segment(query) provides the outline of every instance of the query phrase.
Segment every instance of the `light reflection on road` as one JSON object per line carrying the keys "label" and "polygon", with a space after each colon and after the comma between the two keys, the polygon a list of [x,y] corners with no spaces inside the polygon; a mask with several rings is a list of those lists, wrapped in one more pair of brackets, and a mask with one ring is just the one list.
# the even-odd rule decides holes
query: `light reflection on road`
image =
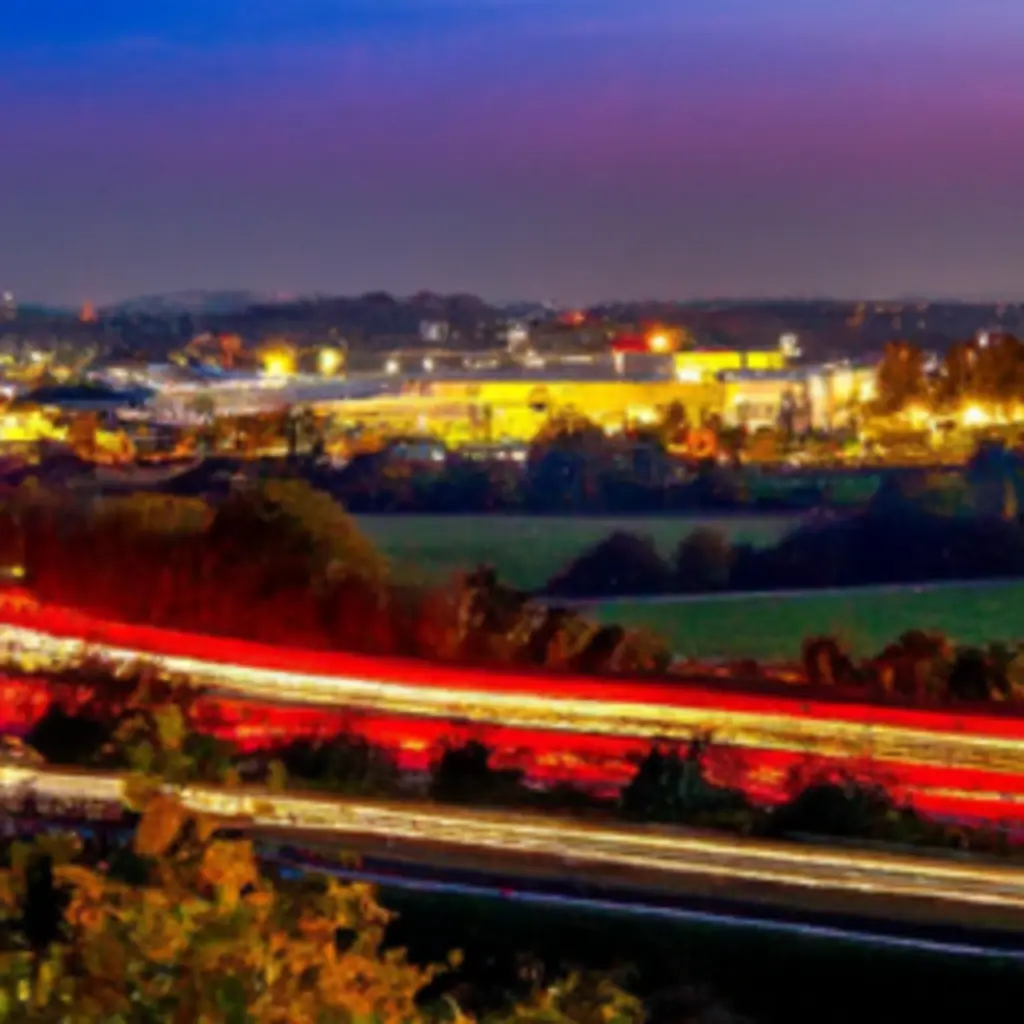
{"label": "light reflection on road", "polygon": [[[786,890],[813,890],[852,897],[896,898],[1015,911],[1024,911],[1024,869],[975,861],[970,863],[706,835],[651,829],[634,829],[501,812],[395,804],[253,790],[242,791],[192,785],[181,790],[182,799],[193,811],[221,816],[251,828],[292,831],[330,842],[369,838],[407,842],[422,851],[444,849],[465,854],[498,855],[521,863],[524,858],[627,871],[634,877],[658,878],[661,884],[684,888],[696,880],[752,884]],[[114,776],[7,765],[0,768],[0,796],[6,803],[30,795],[48,807],[58,803],[121,802],[125,780]]]}

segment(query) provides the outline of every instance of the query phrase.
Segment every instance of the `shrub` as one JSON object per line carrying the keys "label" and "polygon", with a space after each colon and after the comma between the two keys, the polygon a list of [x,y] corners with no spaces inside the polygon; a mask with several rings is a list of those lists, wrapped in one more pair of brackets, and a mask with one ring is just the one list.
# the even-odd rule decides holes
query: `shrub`
{"label": "shrub", "polygon": [[728,584],[733,558],[732,547],[727,536],[722,531],[705,527],[698,527],[685,537],[677,547],[674,561],[676,585],[682,591],[703,591],[724,589]]}
{"label": "shrub", "polygon": [[386,753],[360,737],[343,735],[320,741],[295,741],[277,754],[289,777],[348,794],[366,796],[370,795],[385,796],[393,795],[399,787],[400,777],[397,765]]}
{"label": "shrub", "polygon": [[856,673],[852,660],[835,637],[810,637],[803,641],[801,647],[801,661],[808,681],[813,685],[824,686],[847,685],[856,681]]}
{"label": "shrub", "polygon": [[514,803],[522,794],[523,773],[519,771],[495,769],[490,766],[491,752],[482,744],[472,741],[463,746],[446,748],[433,770],[430,789],[430,796],[437,801],[461,804],[503,804]]}
{"label": "shrub", "polygon": [[616,532],[580,555],[561,572],[550,580],[545,589],[548,595],[575,598],[590,598],[664,593],[671,590],[673,579],[672,570],[658,552],[651,538],[623,532]]}
{"label": "shrub", "polygon": [[944,635],[920,630],[910,630],[901,635],[895,643],[889,645],[871,662],[885,691],[918,700],[932,699],[946,694],[953,647]]}
{"label": "shrub", "polygon": [[95,762],[113,735],[112,728],[98,720],[80,715],[70,715],[57,704],[52,704],[44,716],[37,721],[26,736],[26,743],[52,764],[86,766]]}
{"label": "shrub", "polygon": [[861,839],[907,843],[932,843],[938,845],[948,845],[943,829],[923,821],[909,806],[898,805],[884,786],[841,777],[813,782],[800,791],[794,799],[776,809],[769,819],[769,830],[775,834],[801,833],[839,839]]}
{"label": "shrub", "polygon": [[217,821],[189,815],[172,797],[149,796],[133,841],[141,879],[127,885],[100,869],[79,862],[76,845],[52,843],[20,853],[0,876],[0,894],[6,915],[23,918],[23,946],[6,954],[0,973],[0,992],[5,1008],[15,1019],[62,1020],[75,1024],[101,1020],[204,1020],[219,1024],[240,1020],[307,1022],[330,1019],[423,1021],[432,1016],[417,1005],[418,996],[443,967],[416,967],[399,952],[383,949],[388,916],[367,887],[322,879],[285,890],[261,872],[250,841],[216,838]]}
{"label": "shrub", "polygon": [[956,700],[979,702],[988,700],[997,694],[1002,695],[1005,688],[1005,677],[1001,678],[995,666],[982,650],[975,648],[961,648],[956,654],[949,672],[947,685],[949,696]]}
{"label": "shrub", "polygon": [[626,817],[637,820],[699,825],[721,822],[723,818],[741,816],[750,811],[750,806],[741,792],[713,784],[706,776],[704,761],[704,743],[695,741],[682,753],[677,749],[663,750],[656,747],[651,750],[638,767],[634,776],[621,793],[621,810]]}

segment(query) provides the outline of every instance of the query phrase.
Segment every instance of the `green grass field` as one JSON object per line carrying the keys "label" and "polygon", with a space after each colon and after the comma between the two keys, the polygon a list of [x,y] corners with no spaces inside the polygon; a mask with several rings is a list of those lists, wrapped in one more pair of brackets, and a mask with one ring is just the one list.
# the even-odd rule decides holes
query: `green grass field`
{"label": "green grass field", "polygon": [[939,631],[962,643],[1024,640],[1024,583],[995,584],[988,586],[951,587],[935,590],[873,591],[791,597],[755,597],[738,599],[647,603],[641,602],[609,602],[593,606],[589,612],[603,621],[650,628],[666,639],[678,654],[699,657],[747,656],[762,658],[791,658],[799,653],[802,637],[825,634],[838,635],[858,654],[873,654],[906,629],[917,628]]}
{"label": "green grass field", "polygon": [[617,530],[649,535],[664,554],[669,556],[682,538],[700,525],[724,530],[733,540],[761,544],[773,543],[796,522],[796,517],[612,517],[607,518],[512,516],[368,516],[358,517],[360,527],[392,561],[398,570],[411,570],[429,577],[442,577],[483,563],[494,565],[502,579],[525,590],[539,587],[580,553]]}
{"label": "green grass field", "polygon": [[[819,634],[838,635],[857,653],[873,654],[908,628],[934,629],[964,643],[1024,639],[1024,584],[914,591],[829,593],[807,596],[641,602],[612,601],[592,606],[591,614],[603,621],[652,629],[666,639],[677,653],[699,657],[791,658],[798,654],[803,637]],[[672,517],[570,518],[515,516],[363,516],[358,523],[392,561],[398,573],[433,580],[482,563],[493,564],[505,581],[522,588],[537,588],[582,551],[618,529],[651,536],[662,552],[669,556],[682,537],[700,525],[721,529],[735,540],[764,544],[773,542],[796,522],[789,517]]]}

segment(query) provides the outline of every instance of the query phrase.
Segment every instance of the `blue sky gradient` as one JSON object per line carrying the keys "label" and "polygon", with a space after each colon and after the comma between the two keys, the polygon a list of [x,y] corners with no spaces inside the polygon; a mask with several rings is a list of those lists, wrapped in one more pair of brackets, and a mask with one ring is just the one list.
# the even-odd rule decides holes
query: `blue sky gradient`
{"label": "blue sky gradient", "polygon": [[5,0],[0,20],[0,285],[28,297],[74,302],[193,287],[243,287],[290,292],[468,290],[492,297],[535,296],[577,303],[612,296],[863,294],[1024,295],[1024,209],[1017,197],[1024,175],[1024,5],[1017,0],[588,0]]}

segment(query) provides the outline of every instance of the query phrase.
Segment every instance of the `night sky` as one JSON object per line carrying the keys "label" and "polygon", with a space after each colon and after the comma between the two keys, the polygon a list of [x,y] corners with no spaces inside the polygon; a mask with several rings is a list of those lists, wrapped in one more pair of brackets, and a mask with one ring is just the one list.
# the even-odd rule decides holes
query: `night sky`
{"label": "night sky", "polygon": [[283,292],[472,291],[490,298],[545,298],[572,303],[615,297],[831,295],[1024,297],[1024,1],[1011,0],[1,0],[0,15],[0,286],[27,298],[77,303],[189,288],[241,287]]}

